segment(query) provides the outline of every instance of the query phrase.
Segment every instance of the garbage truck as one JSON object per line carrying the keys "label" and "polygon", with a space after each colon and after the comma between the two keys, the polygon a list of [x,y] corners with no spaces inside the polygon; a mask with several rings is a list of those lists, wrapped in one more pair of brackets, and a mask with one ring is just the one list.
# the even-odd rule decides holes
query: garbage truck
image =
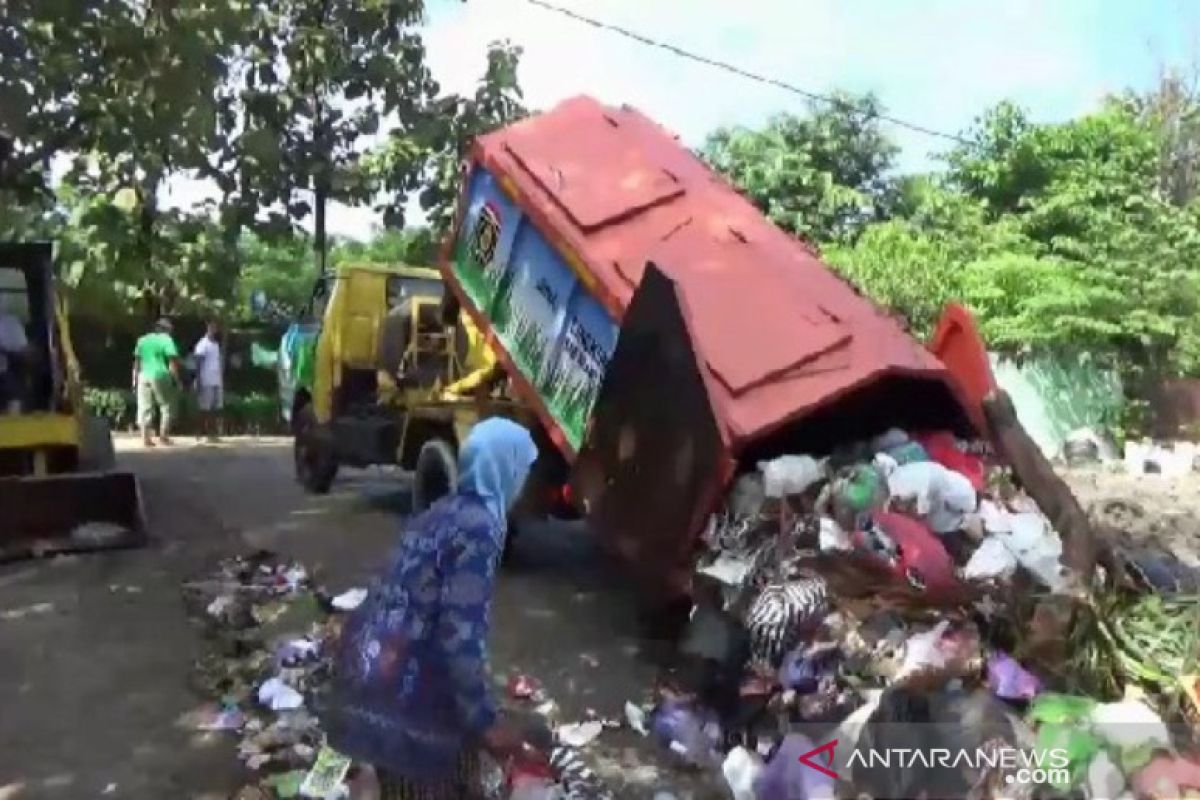
{"label": "garbage truck", "polygon": [[907,333],[900,323],[827,268],[810,246],[778,228],[664,128],[632,108],[606,106],[585,96],[477,139],[468,157],[454,229],[439,260],[444,280],[494,348],[521,402],[533,410],[543,437],[568,466],[570,497],[596,530],[656,595],[687,592],[700,533],[737,473],[780,454],[827,452],[841,441],[889,427],[950,429],[972,437],[986,424],[979,403],[994,383],[970,315],[958,308],[943,323],[934,342],[942,359]]}

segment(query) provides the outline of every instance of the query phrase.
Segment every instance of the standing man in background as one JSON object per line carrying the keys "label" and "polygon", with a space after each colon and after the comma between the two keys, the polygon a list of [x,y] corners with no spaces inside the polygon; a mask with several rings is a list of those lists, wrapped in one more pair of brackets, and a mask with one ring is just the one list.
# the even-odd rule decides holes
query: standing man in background
{"label": "standing man in background", "polygon": [[179,354],[171,335],[172,327],[170,321],[164,318],[159,320],[153,331],[142,336],[135,344],[132,381],[136,392],[138,419],[144,445],[148,447],[154,446],[153,435],[154,412],[157,406],[159,417],[159,441],[164,445],[171,445],[170,433],[179,382]]}
{"label": "standing man in background", "polygon": [[197,362],[197,403],[200,414],[201,434],[210,442],[217,442],[222,430],[223,388],[223,363],[221,353],[219,324],[214,320],[209,320],[207,327],[207,332],[196,344],[193,353]]}

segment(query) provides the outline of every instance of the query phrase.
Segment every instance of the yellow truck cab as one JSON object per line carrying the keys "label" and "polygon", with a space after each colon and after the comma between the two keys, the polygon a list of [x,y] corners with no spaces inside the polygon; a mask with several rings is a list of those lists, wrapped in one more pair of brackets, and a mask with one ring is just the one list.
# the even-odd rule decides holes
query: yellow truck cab
{"label": "yellow truck cab", "polygon": [[446,472],[446,452],[453,454],[466,429],[483,415],[503,412],[511,404],[494,392],[502,376],[490,347],[446,292],[437,269],[401,265],[349,264],[318,280],[305,314],[287,331],[281,351],[280,390],[293,433],[296,476],[305,489],[319,494],[329,490],[340,465],[359,467],[389,463],[416,470],[422,459]]}

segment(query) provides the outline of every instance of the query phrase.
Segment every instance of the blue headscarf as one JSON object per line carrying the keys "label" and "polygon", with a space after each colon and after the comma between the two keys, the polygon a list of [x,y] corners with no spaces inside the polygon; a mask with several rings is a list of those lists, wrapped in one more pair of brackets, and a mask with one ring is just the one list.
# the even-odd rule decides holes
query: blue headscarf
{"label": "blue headscarf", "polygon": [[508,419],[496,417],[482,421],[472,429],[460,450],[458,492],[478,496],[497,520],[502,530],[506,530],[507,513],[517,499],[538,453],[532,437],[526,428]]}

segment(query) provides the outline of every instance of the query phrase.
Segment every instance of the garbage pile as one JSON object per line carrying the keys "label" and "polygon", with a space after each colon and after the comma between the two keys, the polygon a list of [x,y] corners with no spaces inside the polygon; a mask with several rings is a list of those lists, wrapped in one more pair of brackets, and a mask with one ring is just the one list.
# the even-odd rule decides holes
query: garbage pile
{"label": "garbage pile", "polygon": [[[1107,568],[1094,576],[1073,575],[1063,561],[1063,542],[1036,504],[984,447],[941,432],[889,431],[821,458],[793,454],[766,461],[738,479],[707,531],[696,577],[695,606],[681,647],[682,661],[650,716],[649,733],[677,755],[681,764],[722,774],[734,798],[765,800],[865,795],[875,797],[1010,797],[1077,791],[1090,798],[1183,797],[1177,790],[1200,791],[1200,761],[1195,758],[1200,636],[1200,575],[1170,554],[1130,541],[1106,541]],[[1069,598],[1079,610],[1062,664],[1036,658],[1042,599]],[[902,768],[872,753],[923,749],[972,752],[957,763]],[[998,752],[1048,754],[1063,762],[1057,770],[1022,772],[1014,762],[977,755]]]}
{"label": "garbage pile", "polygon": [[[208,702],[184,721],[197,732],[226,732],[239,737],[238,756],[251,778],[235,796],[239,800],[273,800],[277,798],[335,798],[348,796],[353,763],[327,746],[318,716],[331,682],[334,643],[346,612],[356,609],[367,598],[367,589],[353,588],[334,596],[322,588],[305,566],[267,551],[222,560],[211,574],[182,585],[188,615],[203,632],[212,648],[195,663],[191,678],[194,690]],[[561,726],[538,746],[546,757],[502,767],[484,758],[486,797],[528,800],[606,800],[611,794],[586,764],[577,748],[594,739],[602,724],[597,721]],[[511,696],[536,701],[553,718],[555,706],[536,685],[510,687]]]}
{"label": "garbage pile", "polygon": [[198,731],[228,731],[240,737],[238,756],[253,779],[237,796],[247,798],[314,796],[310,790],[313,782],[324,780],[324,770],[315,769],[325,741],[315,712],[331,675],[329,646],[339,624],[339,612],[350,609],[363,599],[352,592],[333,598],[316,586],[305,566],[264,551],[223,560],[211,575],[183,584],[184,599],[191,618],[205,633],[212,649],[194,664],[192,685],[208,702],[190,721]]}

